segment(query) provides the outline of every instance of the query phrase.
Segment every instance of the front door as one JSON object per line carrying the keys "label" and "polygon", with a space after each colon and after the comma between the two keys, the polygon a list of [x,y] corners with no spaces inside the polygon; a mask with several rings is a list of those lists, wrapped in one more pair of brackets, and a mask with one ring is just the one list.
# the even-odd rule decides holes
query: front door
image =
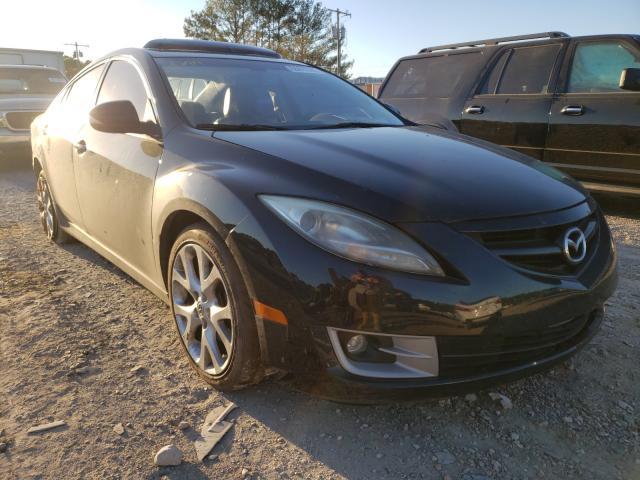
{"label": "front door", "polygon": [[467,100],[464,107],[460,124],[461,133],[483,139],[521,152],[539,159],[543,157],[548,125],[548,115],[552,103],[553,89],[550,85],[554,76],[554,66],[563,46],[562,42],[542,45],[521,47],[505,49],[494,62],[493,67],[472,97]]}
{"label": "front door", "polygon": [[640,68],[640,47],[634,42],[623,39],[579,40],[572,46],[572,61],[567,64],[563,91],[552,104],[549,134],[545,160],[587,183],[613,183],[640,188],[640,92],[619,89],[620,75],[625,68]]}
{"label": "front door", "polygon": [[[159,142],[144,135],[132,134],[117,134],[98,132],[87,123],[83,127],[78,141],[83,144],[83,151],[78,151],[75,160],[78,195],[87,233],[109,251],[144,276],[156,269],[151,238],[151,212],[155,178],[162,152],[162,147]],[[111,61],[99,91],[97,104],[120,100],[128,100],[132,102],[141,121],[156,120],[146,87],[138,70],[133,63],[123,59]]]}

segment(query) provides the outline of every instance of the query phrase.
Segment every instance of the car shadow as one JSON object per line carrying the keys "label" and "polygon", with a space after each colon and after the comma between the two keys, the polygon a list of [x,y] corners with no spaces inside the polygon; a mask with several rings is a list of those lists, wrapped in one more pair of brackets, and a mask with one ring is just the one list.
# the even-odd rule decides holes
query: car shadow
{"label": "car shadow", "polygon": [[[432,453],[424,444],[429,429],[416,423],[416,412],[424,413],[424,421],[428,422],[429,412],[440,410],[439,402],[451,402],[446,399],[427,399],[418,401],[396,402],[368,405],[341,403],[321,399],[295,389],[290,382],[271,380],[250,389],[225,394],[227,399],[237,404],[240,411],[247,414],[283,439],[276,442],[278,449],[286,449],[292,446],[304,451],[315,460],[346,478],[373,478],[392,477],[419,472],[426,475],[439,473],[432,466]],[[406,459],[393,458],[396,471],[387,470],[390,460],[387,456],[390,444],[394,445],[393,451],[397,454],[399,445],[405,448]],[[399,462],[404,467],[402,472],[397,471]],[[308,466],[300,465],[302,472]]]}

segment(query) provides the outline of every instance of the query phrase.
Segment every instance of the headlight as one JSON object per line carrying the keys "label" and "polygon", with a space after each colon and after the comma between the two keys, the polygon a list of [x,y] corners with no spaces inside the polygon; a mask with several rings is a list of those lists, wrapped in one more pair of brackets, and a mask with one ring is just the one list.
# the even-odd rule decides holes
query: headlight
{"label": "headlight", "polygon": [[0,128],[8,128],[8,125],[4,116],[4,112],[0,112]]}
{"label": "headlight", "polygon": [[393,226],[364,214],[342,207],[322,202],[290,197],[261,195],[261,199],[268,207],[297,232],[312,243],[334,254],[360,263],[408,272],[441,276],[445,273],[432,255],[405,234]]}

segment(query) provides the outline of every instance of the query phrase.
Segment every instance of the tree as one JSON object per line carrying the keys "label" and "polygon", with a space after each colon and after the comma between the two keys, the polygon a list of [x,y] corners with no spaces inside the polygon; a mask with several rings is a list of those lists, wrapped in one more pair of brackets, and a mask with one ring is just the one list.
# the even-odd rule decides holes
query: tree
{"label": "tree", "polygon": [[[314,0],[206,0],[204,8],[199,11],[191,11],[190,16],[185,19],[183,29],[186,36],[193,38],[251,44],[273,49],[288,58],[322,67],[337,72],[337,42],[331,33],[331,14],[321,3]],[[342,76],[348,78],[353,61],[349,61],[343,52],[342,59]]]}
{"label": "tree", "polygon": [[[340,74],[343,78],[348,79],[351,77],[350,71],[355,61],[349,59],[345,51],[346,41],[344,36],[341,40],[341,51]],[[337,74],[338,73],[337,50],[337,37],[331,36],[328,43],[330,52],[331,52],[327,61],[327,69]]]}
{"label": "tree", "polygon": [[252,0],[207,0],[204,9],[197,12],[191,10],[191,16],[185,19],[183,30],[187,37],[241,43],[249,43],[253,20],[252,15]]}
{"label": "tree", "polygon": [[69,80],[73,77],[81,70],[91,62],[88,60],[84,62],[75,58],[65,55],[63,56],[65,75]]}
{"label": "tree", "polygon": [[313,0],[297,0],[292,20],[291,33],[291,40],[289,57],[294,60],[307,62],[320,66],[327,66],[327,59],[330,54],[331,46],[327,39],[329,32],[327,26],[331,23],[329,12],[318,3]]}

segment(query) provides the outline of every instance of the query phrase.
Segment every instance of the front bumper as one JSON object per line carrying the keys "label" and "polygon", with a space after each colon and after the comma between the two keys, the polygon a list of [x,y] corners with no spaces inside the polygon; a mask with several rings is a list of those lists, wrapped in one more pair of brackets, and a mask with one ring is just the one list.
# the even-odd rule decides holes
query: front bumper
{"label": "front bumper", "polygon": [[312,393],[317,396],[350,403],[375,403],[381,401],[404,400],[438,396],[457,395],[468,393],[513,381],[541,372],[547,371],[555,365],[568,359],[589,343],[599,331],[604,317],[603,310],[596,309],[587,327],[576,336],[561,344],[549,349],[539,358],[513,364],[509,366],[471,373],[461,377],[452,377],[442,376],[435,378],[395,380],[365,378],[350,374],[337,364],[327,367],[324,371],[310,375],[302,374],[292,380],[294,387]]}
{"label": "front bumper", "polygon": [[[413,390],[443,393],[468,388],[479,388],[539,371],[572,355],[595,335],[601,322],[604,302],[614,292],[617,282],[616,258],[608,228],[601,214],[597,213],[600,225],[592,254],[579,273],[572,276],[555,276],[527,270],[508,262],[452,226],[436,223],[405,224],[402,228],[437,253],[449,276],[442,278],[396,272],[360,265],[329,254],[308,243],[274,218],[250,218],[236,227],[229,240],[242,257],[243,273],[251,285],[250,292],[254,298],[283,312],[289,321],[285,326],[258,318],[264,363],[297,373],[298,380],[310,379],[311,391],[335,398],[344,393],[354,402],[354,390],[362,391],[362,399],[374,399],[379,394],[404,398]],[[438,374],[419,378],[383,378],[350,373],[340,361],[330,337],[331,329],[363,331],[374,335],[434,337],[437,344]],[[559,329],[563,332],[549,341],[547,337]]]}

